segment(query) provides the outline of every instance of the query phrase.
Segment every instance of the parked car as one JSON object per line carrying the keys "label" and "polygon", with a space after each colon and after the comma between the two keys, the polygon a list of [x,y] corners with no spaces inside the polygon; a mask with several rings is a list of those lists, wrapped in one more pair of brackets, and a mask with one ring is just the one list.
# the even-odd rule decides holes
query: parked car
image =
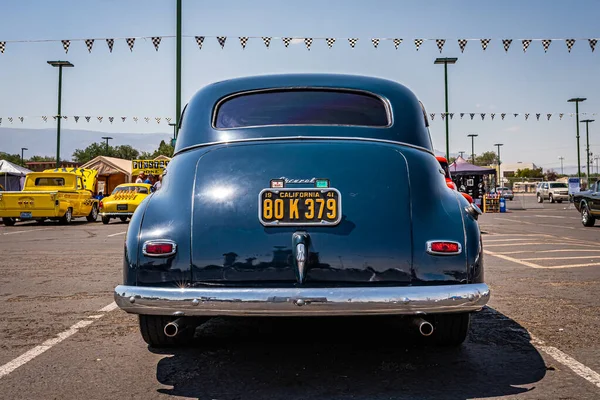
{"label": "parked car", "polygon": [[480,310],[489,300],[490,290],[484,282],[483,249],[478,221],[480,210],[448,187],[433,152],[425,109],[411,91],[397,83],[377,78],[324,74],[302,74],[240,78],[212,84],[196,93],[184,110],[174,153],[160,191],[144,199],[131,219],[126,235],[123,283],[115,288],[114,296],[119,308],[138,315],[142,338],[152,346],[182,345],[191,339],[197,326],[213,316],[290,316],[299,317],[390,314],[409,318],[426,339],[441,345],[460,345],[467,335],[471,313]]}
{"label": "parked car", "polygon": [[573,201],[576,208],[581,214],[582,224],[587,227],[591,227],[595,225],[596,218],[600,218],[600,181],[596,181],[588,190],[580,192],[575,192],[573,196]]}
{"label": "parked car", "polygon": [[133,214],[139,205],[151,192],[151,185],[142,183],[125,183],[117,186],[109,196],[103,198],[100,202],[100,213],[101,219],[104,224],[108,224],[112,218],[119,218],[122,222],[126,222]]}
{"label": "parked car", "polygon": [[[458,191],[457,185],[453,182],[450,171],[448,162],[446,158],[442,156],[436,156],[436,160],[437,159],[441,167],[444,172],[445,178],[446,183],[449,188]],[[459,192],[469,203],[473,203],[472,197],[468,194],[463,192]]]}
{"label": "parked car", "polygon": [[59,221],[64,224],[70,224],[74,218],[84,217],[90,222],[96,222],[98,214],[98,200],[92,197],[97,181],[97,171],[83,168],[62,168],[28,173],[25,178],[24,186],[22,191],[1,191],[0,196],[0,216],[5,226],[13,226],[18,221],[36,220],[39,224],[48,219]]}
{"label": "parked car", "polygon": [[514,194],[512,190],[507,187],[498,187],[490,190],[490,193],[493,194],[497,193],[504,198],[510,200],[510,201],[514,200]]}
{"label": "parked car", "polygon": [[536,195],[538,203],[542,203],[544,200],[548,200],[552,203],[556,202],[561,203],[569,200],[568,187],[567,183],[552,181],[548,182],[543,182],[539,183],[537,188]]}

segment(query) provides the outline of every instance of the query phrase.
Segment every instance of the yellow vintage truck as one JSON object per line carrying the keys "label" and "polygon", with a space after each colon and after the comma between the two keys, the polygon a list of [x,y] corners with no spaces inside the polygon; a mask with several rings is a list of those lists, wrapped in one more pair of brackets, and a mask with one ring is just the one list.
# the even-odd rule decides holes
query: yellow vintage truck
{"label": "yellow vintage truck", "polygon": [[57,220],[64,224],[68,224],[76,217],[86,217],[87,221],[92,222],[96,221],[99,213],[99,202],[93,196],[97,182],[97,170],[74,168],[48,169],[42,172],[33,172],[26,175],[23,191],[0,191],[0,216],[5,226],[12,226],[18,221],[36,220],[39,224],[48,219]]}

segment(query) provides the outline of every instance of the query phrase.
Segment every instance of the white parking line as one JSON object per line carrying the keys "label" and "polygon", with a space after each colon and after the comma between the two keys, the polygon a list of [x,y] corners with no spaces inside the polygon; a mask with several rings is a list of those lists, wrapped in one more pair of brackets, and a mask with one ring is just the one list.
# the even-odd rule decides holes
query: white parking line
{"label": "white parking line", "polygon": [[493,256],[509,261],[523,265],[531,268],[540,269],[561,269],[574,268],[585,267],[596,266],[600,265],[600,263],[578,264],[565,265],[553,266],[543,266],[520,259],[513,258],[508,256],[504,254],[492,252],[488,250],[484,250],[484,253],[488,255]]}
{"label": "white parking line", "polygon": [[536,246],[547,245],[566,245],[573,246],[594,247],[598,247],[598,245],[587,244],[579,243],[557,242],[524,242],[520,243],[512,243],[494,244],[484,246],[486,247],[498,247],[515,246],[538,245]]}
{"label": "white parking line", "polygon": [[547,260],[560,260],[581,259],[587,259],[600,258],[599,254],[597,258],[592,255],[588,255],[586,256],[579,256],[559,257],[550,257],[530,258],[523,258],[522,260],[526,261]]}
{"label": "white parking line", "polygon": [[3,235],[9,235],[13,234],[26,233],[36,231],[50,230],[52,228],[42,228],[38,229],[34,229],[19,231],[14,231],[3,233]]}
{"label": "white parking line", "polygon": [[580,252],[578,253],[585,252],[596,252],[600,253],[600,249],[595,250],[589,249],[556,249],[554,250],[525,250],[519,251],[501,252],[495,253],[497,254],[508,255],[516,254],[531,253],[538,254],[536,253],[541,253],[545,254],[546,253],[569,252]]}
{"label": "white parking line", "polygon": [[[78,322],[73,325],[67,330],[60,333],[55,337],[47,340],[40,345],[35,347],[16,358],[1,366],[0,367],[0,378],[1,378],[9,374],[21,366],[32,360],[66,339],[78,332],[79,330],[88,326],[106,314],[101,315],[90,315],[85,319]],[[108,312],[114,310],[118,306],[113,302],[99,310],[99,312]]]}
{"label": "white parking line", "polygon": [[111,237],[124,234],[127,232],[125,231],[123,232],[121,232],[113,234],[107,235],[107,237]]}

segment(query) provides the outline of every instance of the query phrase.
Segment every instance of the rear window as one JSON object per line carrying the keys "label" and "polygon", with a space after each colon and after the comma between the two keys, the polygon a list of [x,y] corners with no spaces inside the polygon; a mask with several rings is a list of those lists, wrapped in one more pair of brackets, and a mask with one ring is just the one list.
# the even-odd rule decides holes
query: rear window
{"label": "rear window", "polygon": [[148,194],[148,189],[144,187],[136,186],[119,186],[113,190],[112,194],[114,194],[122,192],[135,192],[144,194]]}
{"label": "rear window", "polygon": [[279,91],[257,92],[239,95],[225,100],[217,108],[214,120],[214,126],[221,129],[275,125],[342,125],[380,127],[385,127],[390,125],[388,110],[385,103],[378,97],[366,93],[347,91],[315,90],[287,90]]}
{"label": "rear window", "polygon": [[35,186],[64,186],[65,184],[64,178],[60,178],[56,177],[53,178],[49,177],[40,177],[35,179]]}
{"label": "rear window", "polygon": [[568,188],[567,184],[565,183],[551,183],[550,186],[552,188]]}

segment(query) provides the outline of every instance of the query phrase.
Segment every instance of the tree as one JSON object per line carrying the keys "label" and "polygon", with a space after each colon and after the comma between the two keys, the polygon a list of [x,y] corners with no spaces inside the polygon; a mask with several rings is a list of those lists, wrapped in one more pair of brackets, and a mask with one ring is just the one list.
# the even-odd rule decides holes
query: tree
{"label": "tree", "polygon": [[521,169],[517,169],[515,176],[519,178],[540,178],[544,177],[542,167],[534,169],[527,168]]}
{"label": "tree", "polygon": [[158,148],[154,153],[154,158],[158,157],[159,155],[163,155],[168,157],[172,157],[174,152],[174,147],[169,144],[171,143],[167,144],[164,140],[161,140],[161,141]]}
{"label": "tree", "polygon": [[4,152],[0,152],[0,159],[2,159],[10,162],[17,165],[21,165],[21,160],[20,155],[16,154],[9,154]]}
{"label": "tree", "polygon": [[84,164],[96,157],[101,155],[106,156],[113,156],[114,151],[113,147],[109,145],[107,151],[107,147],[105,143],[92,143],[87,147],[83,150],[77,148],[73,153],[72,157],[74,161]]}
{"label": "tree", "polygon": [[26,161],[31,162],[52,162],[56,160],[56,158],[51,156],[41,156],[35,155],[33,156]]}
{"label": "tree", "polygon": [[558,175],[555,171],[551,170],[550,170],[546,172],[545,177],[547,181],[554,181],[558,179]]}
{"label": "tree", "polygon": [[139,156],[139,151],[135,149],[129,145],[121,145],[113,148],[112,151],[113,156],[118,158],[130,160],[137,159]]}
{"label": "tree", "polygon": [[497,154],[491,151],[487,151],[489,152],[485,152],[478,156],[476,156],[475,161],[476,165],[490,165],[497,164]]}

